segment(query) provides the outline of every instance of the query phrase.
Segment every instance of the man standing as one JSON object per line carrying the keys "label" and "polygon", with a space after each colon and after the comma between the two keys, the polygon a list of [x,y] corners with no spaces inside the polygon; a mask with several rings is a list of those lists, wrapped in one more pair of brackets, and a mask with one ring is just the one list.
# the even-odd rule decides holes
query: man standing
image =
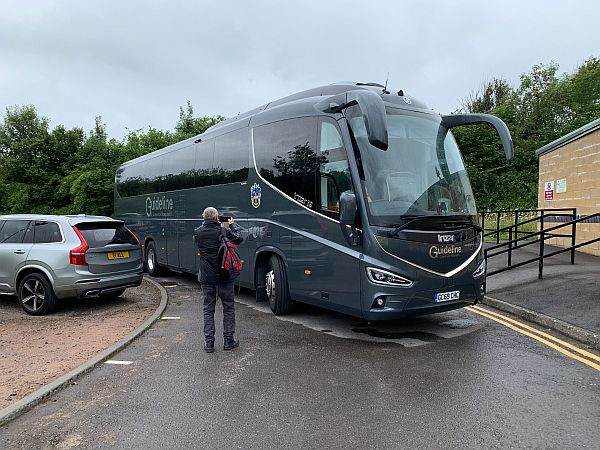
{"label": "man standing", "polygon": [[[218,250],[220,246],[222,230],[218,212],[214,207],[207,207],[203,213],[203,224],[194,230],[194,238],[201,257],[198,279],[201,284],[204,306],[204,329],[205,343],[204,350],[208,353],[214,352],[214,343],[215,327],[214,316],[217,293],[221,299],[223,307],[223,322],[224,350],[231,350],[239,346],[239,341],[234,339],[235,325],[234,294],[233,280],[222,281],[219,276]],[[224,232],[227,239],[237,245],[243,241],[239,228],[231,217]]]}

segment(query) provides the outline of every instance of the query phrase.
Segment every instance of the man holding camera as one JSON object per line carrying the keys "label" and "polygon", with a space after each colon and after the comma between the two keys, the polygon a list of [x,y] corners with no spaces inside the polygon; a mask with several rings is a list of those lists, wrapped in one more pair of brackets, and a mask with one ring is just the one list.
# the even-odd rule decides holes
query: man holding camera
{"label": "man holding camera", "polygon": [[[224,350],[231,350],[239,346],[239,341],[234,339],[235,326],[234,291],[233,280],[224,281],[220,279],[219,272],[218,252],[220,247],[222,229],[218,212],[214,207],[207,207],[203,213],[203,224],[194,230],[194,238],[201,257],[198,277],[202,290],[204,306],[204,329],[205,343],[204,350],[208,353],[214,352],[215,327],[214,316],[217,294],[221,299],[223,308],[223,320]],[[224,229],[226,239],[237,245],[243,241],[240,229],[232,218],[228,218],[228,227]]]}

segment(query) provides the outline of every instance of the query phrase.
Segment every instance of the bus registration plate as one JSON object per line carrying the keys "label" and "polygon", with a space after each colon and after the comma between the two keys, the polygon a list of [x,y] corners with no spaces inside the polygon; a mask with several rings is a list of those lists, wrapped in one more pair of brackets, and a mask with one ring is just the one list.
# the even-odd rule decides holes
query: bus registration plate
{"label": "bus registration plate", "polygon": [[110,252],[107,254],[109,260],[120,259],[125,259],[129,257],[129,252],[127,251],[121,251],[119,252]]}
{"label": "bus registration plate", "polygon": [[460,296],[460,291],[450,291],[452,292],[436,293],[434,296],[434,301],[437,302],[441,302],[454,300],[458,300]]}

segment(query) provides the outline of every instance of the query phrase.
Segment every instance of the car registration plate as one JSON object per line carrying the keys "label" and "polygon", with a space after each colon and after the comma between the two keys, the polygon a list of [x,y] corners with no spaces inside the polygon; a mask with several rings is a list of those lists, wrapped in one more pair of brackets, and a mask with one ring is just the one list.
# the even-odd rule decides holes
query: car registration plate
{"label": "car registration plate", "polygon": [[434,301],[437,302],[441,302],[454,300],[458,300],[460,297],[460,291],[453,291],[449,292],[437,293],[434,296]]}
{"label": "car registration plate", "polygon": [[127,251],[121,251],[119,252],[110,252],[107,254],[109,260],[122,259],[130,258],[129,257],[129,252]]}

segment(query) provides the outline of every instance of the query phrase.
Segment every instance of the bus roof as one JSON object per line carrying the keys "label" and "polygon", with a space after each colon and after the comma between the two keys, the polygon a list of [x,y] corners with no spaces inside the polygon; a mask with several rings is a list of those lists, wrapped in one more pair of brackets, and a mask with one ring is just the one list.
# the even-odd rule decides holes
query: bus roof
{"label": "bus roof", "polygon": [[381,95],[385,105],[414,110],[432,112],[425,103],[413,97],[406,96],[402,90],[394,92],[385,90],[384,86],[374,83],[360,83],[348,81],[344,81],[299,92],[271,102],[218,123],[209,128],[203,133],[126,162],[123,166],[133,164],[191,145],[200,140],[213,138],[225,133],[249,126],[251,121],[257,125],[287,118],[309,115],[324,114],[315,109],[314,105],[324,99],[323,97],[332,96],[352,90],[363,89],[373,91]]}

